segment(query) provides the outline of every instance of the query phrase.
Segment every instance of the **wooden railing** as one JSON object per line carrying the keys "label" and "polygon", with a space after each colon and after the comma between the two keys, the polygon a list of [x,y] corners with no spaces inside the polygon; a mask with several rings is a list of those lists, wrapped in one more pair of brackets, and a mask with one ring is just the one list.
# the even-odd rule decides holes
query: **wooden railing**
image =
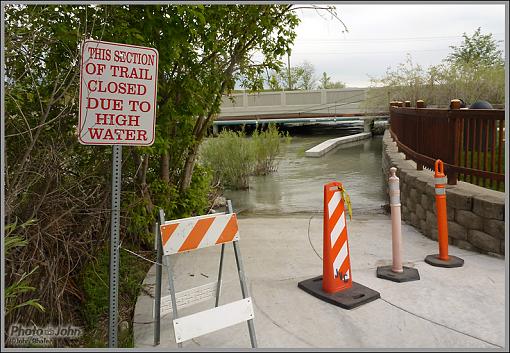
{"label": "wooden railing", "polygon": [[394,105],[390,107],[390,132],[400,151],[406,155],[406,159],[411,159],[416,162],[418,171],[425,167],[433,170],[435,160],[440,159],[444,162],[445,172],[448,177],[448,183],[455,185],[460,180],[486,187],[503,191],[505,187],[504,183],[505,149],[504,145],[505,111],[500,109],[489,110],[483,109],[438,109],[405,107],[401,103],[399,107]]}

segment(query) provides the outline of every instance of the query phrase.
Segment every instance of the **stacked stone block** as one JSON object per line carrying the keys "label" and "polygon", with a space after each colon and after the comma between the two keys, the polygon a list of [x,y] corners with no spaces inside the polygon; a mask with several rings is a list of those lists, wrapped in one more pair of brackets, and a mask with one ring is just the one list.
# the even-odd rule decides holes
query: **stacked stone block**
{"label": "stacked stone block", "polygon": [[[486,253],[505,255],[505,193],[499,192],[460,181],[455,185],[446,185],[449,243],[460,248]],[[387,190],[389,168],[393,166],[397,168],[397,175],[400,179],[402,219],[421,231],[425,235],[434,240],[438,239],[434,186],[434,172],[425,168],[421,171],[416,170],[416,164],[411,160],[405,160],[404,153],[399,153],[396,144],[391,137],[387,129],[383,137],[382,170],[383,179]]]}

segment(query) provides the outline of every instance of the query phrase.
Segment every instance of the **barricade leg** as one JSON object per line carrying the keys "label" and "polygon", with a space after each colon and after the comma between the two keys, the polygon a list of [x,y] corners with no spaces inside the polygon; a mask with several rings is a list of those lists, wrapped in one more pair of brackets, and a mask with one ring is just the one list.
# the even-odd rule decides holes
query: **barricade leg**
{"label": "barricade leg", "polygon": [[[176,295],[173,278],[172,267],[170,261],[169,256],[165,256],[164,259],[164,263],[167,268],[168,276],[168,287],[170,292],[172,305],[172,310],[173,320],[177,319],[179,317],[178,314],[177,308]],[[182,343],[178,343],[178,347],[182,349]]]}
{"label": "barricade leg", "polygon": [[350,253],[348,244],[347,229],[344,202],[344,197],[345,191],[341,183],[335,182],[324,185],[324,220],[323,243],[323,275],[312,278],[298,283],[298,287],[308,293],[320,299],[337,306],[347,309],[351,309],[379,298],[381,294],[358,283],[352,281],[352,272],[350,266]]}
{"label": "barricade leg", "polygon": [[[238,241],[234,241],[233,244],[236,262],[240,281],[242,294],[243,298],[249,297],[249,295],[244,272],[244,269],[241,257]],[[247,320],[248,327],[252,348],[257,348],[257,343],[254,326],[253,319]]]}
{"label": "barricade leg", "polygon": [[[168,287],[170,292],[172,305],[172,312],[174,321],[178,316],[176,297],[175,287],[174,286],[172,269],[170,261],[169,256],[163,256],[163,264],[167,267],[168,281]],[[165,216],[164,212],[161,208],[159,213],[160,217],[160,223],[161,225],[165,224]],[[178,347],[182,349],[182,343],[178,343]]]}
{"label": "barricade leg", "polygon": [[[216,308],[219,304],[219,300],[221,288],[222,275],[223,263],[224,256],[225,244],[222,244],[221,247],[220,259],[218,276],[218,280],[216,293],[215,306]],[[229,214],[233,213],[233,209],[232,205],[231,200],[227,200],[226,213]]]}
{"label": "barricade leg", "polygon": [[402,265],[401,246],[402,239],[401,228],[401,207],[400,198],[399,179],[396,175],[396,167],[390,168],[389,189],[392,226],[392,250],[393,264],[388,266],[379,266],[376,273],[377,277],[397,282],[406,282],[420,279],[418,270],[414,268],[408,267]]}
{"label": "barricade leg", "polygon": [[219,304],[219,300],[221,288],[222,274],[223,263],[224,255],[225,244],[222,244],[221,247],[220,261],[219,266],[218,279],[216,293],[215,306],[216,308]]}

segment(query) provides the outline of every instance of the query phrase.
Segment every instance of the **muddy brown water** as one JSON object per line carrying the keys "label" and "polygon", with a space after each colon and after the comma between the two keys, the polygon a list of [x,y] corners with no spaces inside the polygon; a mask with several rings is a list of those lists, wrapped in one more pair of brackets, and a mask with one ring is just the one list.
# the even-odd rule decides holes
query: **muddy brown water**
{"label": "muddy brown water", "polygon": [[326,128],[322,127],[314,129],[298,129],[289,131],[292,137],[291,143],[285,147],[278,157],[278,171],[265,176],[254,176],[250,178],[250,190],[225,190],[225,196],[232,200],[233,208],[239,213],[245,216],[258,215],[277,215],[307,213],[321,213],[323,209],[323,185],[334,180],[342,183],[350,196],[354,213],[381,212],[381,206],[386,203],[381,170],[382,136],[375,136],[370,139],[355,142],[340,146],[319,158],[306,157],[304,151],[328,139],[360,132],[358,128]]}

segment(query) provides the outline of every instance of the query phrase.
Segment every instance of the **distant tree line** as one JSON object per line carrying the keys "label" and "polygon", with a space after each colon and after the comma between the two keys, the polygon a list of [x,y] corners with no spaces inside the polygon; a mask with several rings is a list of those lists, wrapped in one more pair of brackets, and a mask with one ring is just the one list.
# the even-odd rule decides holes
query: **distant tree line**
{"label": "distant tree line", "polygon": [[505,72],[503,55],[491,33],[484,35],[478,27],[471,36],[463,33],[463,42],[458,46],[449,46],[453,51],[439,64],[424,68],[413,61],[411,55],[407,55],[405,62],[401,63],[395,68],[388,68],[386,72],[381,78],[371,78],[371,86],[366,104],[368,110],[376,109],[382,106],[388,106],[389,101],[394,100],[404,101],[409,100],[413,103],[420,98],[430,106],[447,107],[452,99],[461,99],[468,105],[478,100],[485,100],[493,104],[505,104]]}
{"label": "distant tree line", "polygon": [[290,90],[305,90],[322,89],[345,88],[345,83],[338,81],[333,82],[325,71],[320,78],[317,77],[314,66],[310,62],[305,60],[302,64],[291,66],[290,69],[287,67],[280,67],[278,71],[273,70],[268,74],[268,78],[266,80],[266,84],[271,91]]}

